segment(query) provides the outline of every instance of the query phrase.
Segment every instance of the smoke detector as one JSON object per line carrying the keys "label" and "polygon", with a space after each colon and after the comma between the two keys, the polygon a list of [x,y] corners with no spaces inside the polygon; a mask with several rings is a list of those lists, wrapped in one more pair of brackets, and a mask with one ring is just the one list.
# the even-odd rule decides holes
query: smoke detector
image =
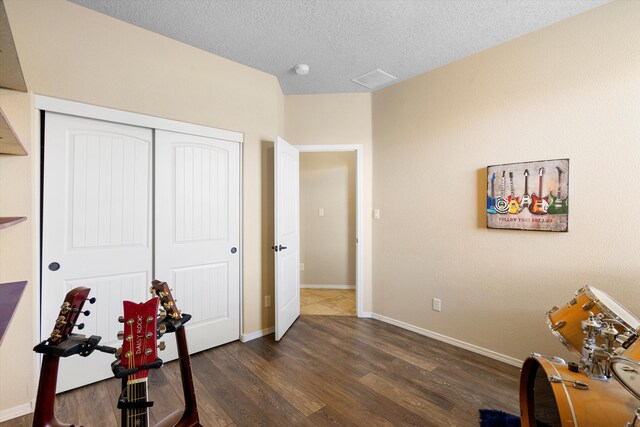
{"label": "smoke detector", "polygon": [[299,64],[294,67],[294,70],[297,75],[306,75],[309,73],[310,67],[306,64]]}

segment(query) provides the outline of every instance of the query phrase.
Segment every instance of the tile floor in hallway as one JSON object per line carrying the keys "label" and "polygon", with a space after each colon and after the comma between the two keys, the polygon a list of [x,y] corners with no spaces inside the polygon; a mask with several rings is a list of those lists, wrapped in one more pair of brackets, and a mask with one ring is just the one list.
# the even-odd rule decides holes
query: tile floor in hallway
{"label": "tile floor in hallway", "polygon": [[301,315],[331,315],[356,316],[356,294],[354,289],[330,289],[302,288],[300,293],[301,305]]}

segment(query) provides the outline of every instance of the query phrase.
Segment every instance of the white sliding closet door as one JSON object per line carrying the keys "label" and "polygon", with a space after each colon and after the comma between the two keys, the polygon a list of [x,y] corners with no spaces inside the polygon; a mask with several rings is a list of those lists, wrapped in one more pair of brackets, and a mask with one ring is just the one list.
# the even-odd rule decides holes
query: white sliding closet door
{"label": "white sliding closet door", "polygon": [[[167,282],[173,290],[177,308],[193,316],[187,327],[190,353],[201,351],[239,338],[240,282],[240,143],[159,130],[155,139],[155,278]],[[176,357],[173,339],[167,339],[167,350],[160,355],[164,361]]]}
{"label": "white sliding closet door", "polygon": [[[123,326],[116,320],[122,312],[122,300],[143,301],[149,299],[148,286],[152,278],[151,148],[152,130],[138,127],[47,112],[45,118],[42,268],[42,312],[41,335],[44,340],[51,333],[66,292],[78,286],[89,287],[97,301],[95,305],[86,304],[84,309],[92,311],[89,316],[80,316],[79,321],[87,326],[77,333],[102,336],[101,344],[120,347],[115,335]],[[114,359],[113,355],[96,352],[88,357],[73,356],[61,359],[58,380],[58,391],[63,391],[113,376],[109,365]]]}

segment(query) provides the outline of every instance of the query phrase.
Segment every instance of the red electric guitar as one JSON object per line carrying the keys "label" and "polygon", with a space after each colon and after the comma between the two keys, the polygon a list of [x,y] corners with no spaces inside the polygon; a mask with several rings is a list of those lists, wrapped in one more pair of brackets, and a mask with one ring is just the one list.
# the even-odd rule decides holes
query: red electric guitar
{"label": "red electric guitar", "polygon": [[120,319],[124,324],[124,330],[118,334],[123,343],[119,361],[116,361],[112,367],[116,376],[123,379],[123,390],[117,405],[122,411],[122,427],[149,427],[149,421],[148,409],[153,403],[148,401],[147,384],[148,370],[162,367],[162,361],[157,358],[157,333],[156,324],[158,309],[158,298],[154,298],[146,302],[138,304],[130,301],[123,301],[124,314]]}
{"label": "red electric guitar", "polygon": [[529,207],[530,213],[537,215],[546,215],[549,207],[548,201],[548,197],[542,197],[544,168],[541,167],[539,170],[539,191],[537,195],[534,192],[531,197],[533,201]]}
{"label": "red electric guitar", "polygon": [[160,325],[166,326],[166,332],[175,332],[179,363],[182,382],[185,406],[184,410],[178,410],[169,415],[158,423],[155,427],[201,427],[199,419],[189,353],[188,350],[184,324],[192,317],[188,314],[182,314],[177,308],[169,287],[166,282],[154,280],[151,287],[151,292],[158,296],[165,313],[161,316]]}
{"label": "red electric guitar", "polygon": [[[56,385],[60,357],[66,357],[73,354],[80,354],[84,349],[86,355],[96,348],[99,337],[91,337],[96,339],[92,346],[84,336],[75,336],[72,332],[80,314],[89,315],[88,311],[82,312],[82,307],[87,300],[90,289],[85,287],[77,287],[68,292],[62,305],[53,330],[48,339],[35,347],[34,351],[43,354],[42,363],[33,420],[33,427],[73,427],[72,425],[63,423],[58,420],[54,413]],[[77,328],[81,329],[85,326],[80,324]],[[90,302],[96,302],[93,297]],[[75,339],[79,337],[83,339]]]}

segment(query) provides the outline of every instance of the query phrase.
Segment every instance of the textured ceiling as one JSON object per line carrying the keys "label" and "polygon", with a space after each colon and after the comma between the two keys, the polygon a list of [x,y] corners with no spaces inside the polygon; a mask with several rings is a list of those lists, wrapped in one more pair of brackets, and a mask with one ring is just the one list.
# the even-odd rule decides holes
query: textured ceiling
{"label": "textured ceiling", "polygon": [[[610,0],[69,0],[97,11],[276,76],[285,94],[356,92],[371,91],[350,80],[378,68],[402,80],[438,67],[601,5]],[[301,62],[310,65],[310,73],[305,76],[297,76],[292,68]]]}

